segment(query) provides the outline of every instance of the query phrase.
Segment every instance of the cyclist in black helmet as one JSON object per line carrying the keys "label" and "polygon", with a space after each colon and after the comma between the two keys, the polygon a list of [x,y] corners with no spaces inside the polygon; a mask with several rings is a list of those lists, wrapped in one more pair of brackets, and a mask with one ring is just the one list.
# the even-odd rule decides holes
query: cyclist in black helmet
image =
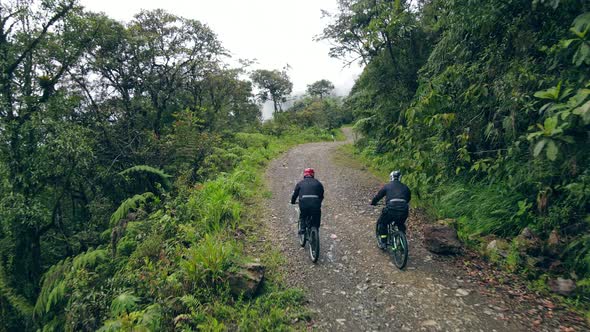
{"label": "cyclist in black helmet", "polygon": [[[380,238],[384,241],[387,237],[387,225],[393,222],[395,222],[399,230],[405,233],[406,229],[405,222],[408,216],[409,207],[409,203],[411,199],[411,191],[406,185],[401,182],[401,172],[397,170],[390,173],[390,182],[384,185],[371,202],[371,205],[375,205],[384,197],[386,197],[386,205],[377,221]],[[384,246],[383,242],[381,242],[381,246]]]}

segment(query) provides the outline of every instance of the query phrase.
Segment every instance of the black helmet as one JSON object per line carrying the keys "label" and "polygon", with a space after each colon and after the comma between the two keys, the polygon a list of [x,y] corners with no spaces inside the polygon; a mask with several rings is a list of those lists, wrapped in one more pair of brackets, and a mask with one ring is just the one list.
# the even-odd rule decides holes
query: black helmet
{"label": "black helmet", "polygon": [[395,170],[390,173],[390,181],[399,180],[397,181],[401,180],[401,175],[402,177],[401,171],[397,170]]}

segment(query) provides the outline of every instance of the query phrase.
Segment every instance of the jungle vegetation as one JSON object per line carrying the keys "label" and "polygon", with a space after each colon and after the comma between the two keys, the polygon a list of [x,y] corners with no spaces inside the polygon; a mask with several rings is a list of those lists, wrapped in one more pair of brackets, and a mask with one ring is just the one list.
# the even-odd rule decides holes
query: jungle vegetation
{"label": "jungle vegetation", "polygon": [[[573,302],[589,305],[590,295],[590,2],[575,0],[424,0],[420,1],[384,0],[339,0],[339,12],[329,14],[331,21],[319,38],[332,40],[331,56],[367,65],[344,103],[344,108],[354,116],[356,129],[364,136],[357,144],[358,154],[376,168],[385,171],[400,169],[406,174],[405,179],[433,218],[455,218],[461,239],[472,247],[484,251],[491,239],[508,239],[507,252],[498,262],[510,271],[521,272],[542,288],[549,278],[559,277],[576,280],[578,287]],[[541,241],[528,250],[519,235],[526,227]]]}

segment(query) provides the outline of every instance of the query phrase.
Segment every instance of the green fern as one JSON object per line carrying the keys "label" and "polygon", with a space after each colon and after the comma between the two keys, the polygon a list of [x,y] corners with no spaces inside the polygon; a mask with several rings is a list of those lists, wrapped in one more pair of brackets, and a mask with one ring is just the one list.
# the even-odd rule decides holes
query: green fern
{"label": "green fern", "polygon": [[62,284],[71,267],[71,258],[67,258],[50,267],[50,268],[43,276],[41,291],[37,299],[34,310],[35,316],[41,316],[45,313],[49,312],[54,304],[58,303],[65,295],[65,288]]}
{"label": "green fern", "polygon": [[169,180],[172,176],[167,174],[160,170],[156,168],[150,166],[144,165],[137,165],[132,167],[131,167],[120,172],[118,174],[122,176],[141,174],[146,174],[146,175],[155,177],[160,179],[162,185],[166,188],[170,188],[170,180]]}
{"label": "green fern", "polygon": [[116,297],[112,302],[111,307],[111,315],[115,317],[119,317],[125,314],[135,311],[137,307],[137,303],[138,303],[140,299],[129,292],[125,292]]}
{"label": "green fern", "polygon": [[101,249],[96,250],[88,251],[75,257],[73,260],[73,270],[77,270],[83,268],[91,268],[95,266],[99,263],[108,260],[108,254],[107,250]]}
{"label": "green fern", "polygon": [[16,293],[16,291],[11,288],[8,283],[5,276],[3,267],[0,263],[0,296],[7,300],[8,302],[22,317],[27,319],[32,316],[33,310],[33,306],[23,297]]}
{"label": "green fern", "polygon": [[[117,318],[106,321],[102,327],[97,332],[123,331],[158,331],[162,330],[161,324],[162,320],[162,307],[158,304],[152,304],[141,310],[127,313],[124,311],[120,311]],[[119,298],[122,302],[116,305],[127,305],[135,308],[138,298],[128,293],[123,293],[114,302]],[[123,308],[119,308],[115,310],[120,310]]]}
{"label": "green fern", "polygon": [[42,287],[34,308],[34,316],[40,316],[53,310],[58,304],[63,302],[67,294],[68,285],[74,276],[76,271],[83,268],[86,269],[91,268],[108,259],[108,254],[107,250],[101,249],[90,250],[77,256],[72,259],[69,257],[53,265],[49,269],[44,275],[42,281]]}
{"label": "green fern", "polygon": [[144,328],[149,331],[156,331],[161,330],[162,312],[162,307],[158,304],[152,304],[145,308],[141,313],[139,320],[138,325]]}
{"label": "green fern", "polygon": [[143,204],[144,204],[150,199],[154,199],[157,197],[153,193],[149,192],[144,193],[136,195],[124,201],[119,207],[112,215],[110,219],[110,223],[111,227],[118,225],[119,221],[127,216],[129,212],[138,208]]}
{"label": "green fern", "polygon": [[206,322],[201,324],[197,326],[200,331],[213,332],[221,332],[226,330],[227,329],[225,325],[217,320],[216,318],[208,316],[207,318],[208,318]]}
{"label": "green fern", "polygon": [[186,254],[187,258],[180,263],[181,267],[190,280],[196,283],[205,282],[208,286],[212,286],[221,280],[224,274],[234,262],[236,252],[231,242],[224,242],[219,238],[207,234],[198,245],[187,250]]}

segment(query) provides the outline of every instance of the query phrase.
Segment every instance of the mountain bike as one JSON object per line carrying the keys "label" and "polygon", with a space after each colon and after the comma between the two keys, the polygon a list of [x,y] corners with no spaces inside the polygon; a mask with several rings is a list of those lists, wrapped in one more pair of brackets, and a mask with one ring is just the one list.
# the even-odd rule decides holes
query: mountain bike
{"label": "mountain bike", "polygon": [[404,232],[399,230],[394,221],[387,226],[387,236],[384,247],[381,245],[380,236],[378,229],[378,225],[376,225],[376,237],[379,246],[383,251],[387,251],[392,257],[393,262],[400,270],[404,268],[407,264],[409,248],[406,236]]}
{"label": "mountain bike", "polygon": [[[314,264],[316,263],[319,257],[320,244],[319,243],[319,229],[314,226],[310,226],[312,221],[312,217],[308,216],[303,220],[304,224],[304,230],[305,230],[303,234],[298,234],[299,238],[299,244],[304,248],[307,242],[309,246],[309,252],[310,258]],[[303,221],[300,218],[298,222],[299,230],[301,227],[300,223]]]}

